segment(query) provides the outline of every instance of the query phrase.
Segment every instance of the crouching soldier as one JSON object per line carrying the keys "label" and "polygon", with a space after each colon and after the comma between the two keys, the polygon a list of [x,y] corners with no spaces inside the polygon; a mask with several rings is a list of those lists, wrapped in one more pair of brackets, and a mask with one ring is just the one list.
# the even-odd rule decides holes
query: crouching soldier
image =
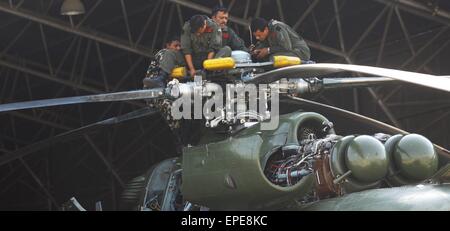
{"label": "crouching soldier", "polygon": [[152,78],[156,78],[160,75],[161,69],[161,62],[163,58],[163,57],[168,55],[167,52],[174,54],[178,53],[181,49],[181,46],[179,37],[173,37],[171,38],[165,42],[165,44],[164,48],[157,52],[154,57],[151,61],[148,67],[146,75],[144,81],[144,88],[148,88],[145,83]]}
{"label": "crouching soldier", "polygon": [[169,50],[162,55],[159,65],[159,71],[158,75],[152,78],[144,78],[144,87],[148,88],[163,87],[165,86],[173,69],[178,66],[186,66],[191,77],[193,77],[198,69],[202,69],[203,61],[207,59],[226,57],[231,57],[231,48],[227,46],[222,47],[222,36],[220,27],[205,15],[194,15],[183,27],[183,32],[181,36],[181,51]]}
{"label": "crouching soldier", "polygon": [[299,35],[288,25],[282,22],[274,20],[267,21],[262,18],[256,18],[251,21],[251,30],[258,42],[252,52],[253,56],[259,61],[267,61],[270,57],[278,55],[294,56],[299,57],[302,61],[310,60],[310,50],[303,38]]}

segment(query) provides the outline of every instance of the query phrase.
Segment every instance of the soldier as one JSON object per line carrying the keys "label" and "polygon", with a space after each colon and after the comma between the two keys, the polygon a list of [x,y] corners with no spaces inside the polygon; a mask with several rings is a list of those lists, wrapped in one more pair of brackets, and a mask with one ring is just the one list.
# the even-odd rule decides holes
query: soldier
{"label": "soldier", "polygon": [[160,67],[162,58],[166,53],[167,52],[171,52],[175,54],[181,50],[181,46],[179,37],[173,37],[171,38],[165,42],[165,47],[158,52],[156,53],[154,58],[150,63],[147,70],[146,76],[143,82],[144,84],[144,88],[148,88],[147,83],[150,78],[157,78],[161,71],[162,71]]}
{"label": "soldier", "polygon": [[197,69],[201,69],[204,60],[208,59],[231,56],[231,48],[227,46],[222,47],[221,40],[222,37],[220,27],[205,15],[194,15],[183,27],[183,32],[181,38],[181,51],[174,51],[170,50],[164,53],[164,54],[161,58],[159,75],[154,78],[148,78],[144,79],[144,85],[149,88],[160,87],[164,87],[173,68],[186,65],[188,69],[190,76],[194,76]]}
{"label": "soldier", "polygon": [[266,60],[270,57],[277,55],[297,56],[302,60],[310,60],[310,50],[303,38],[296,33],[291,27],[280,21],[272,20],[268,21],[262,18],[256,18],[251,21],[251,31],[258,41],[257,46],[251,51],[258,61]]}
{"label": "soldier", "polygon": [[245,46],[244,42],[232,29],[227,26],[228,19],[229,17],[229,13],[227,8],[221,5],[219,5],[212,9],[211,19],[219,25],[222,31],[222,46],[228,46],[233,50],[242,50],[246,51],[248,50]]}

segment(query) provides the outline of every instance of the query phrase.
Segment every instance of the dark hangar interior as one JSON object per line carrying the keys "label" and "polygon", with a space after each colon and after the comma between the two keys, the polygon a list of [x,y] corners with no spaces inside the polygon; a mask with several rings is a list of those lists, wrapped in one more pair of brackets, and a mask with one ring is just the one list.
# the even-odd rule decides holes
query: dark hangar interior
{"label": "dark hangar interior", "polygon": [[[231,18],[229,24],[250,46],[249,30],[245,23],[252,17],[272,18],[283,21],[293,27],[307,42],[311,49],[312,59],[319,63],[349,63],[398,69],[437,75],[450,75],[450,45],[450,2],[443,0],[332,0],[228,0],[210,1],[188,0],[108,0],[82,1],[86,10],[84,14],[72,16],[61,15],[62,0],[0,0],[0,104],[6,103],[140,89],[150,59],[170,36],[179,35],[182,24],[194,14],[209,14],[213,6],[221,2],[229,7]],[[132,178],[145,172],[151,165],[174,155],[173,137],[162,116],[155,115],[120,124],[103,127],[69,140],[61,140],[40,150],[26,150],[30,145],[68,131],[140,108],[145,103],[138,101],[65,106],[0,113],[0,210],[59,210],[61,205],[74,196],[88,209],[94,209],[96,201],[102,201],[104,211],[118,209],[124,185]],[[450,149],[450,99],[446,93],[410,84],[397,83],[368,88],[330,90],[313,97],[315,101],[346,109],[384,122],[410,132],[423,134],[436,144]],[[358,126],[350,121],[337,121],[335,127],[353,129]],[[10,159],[12,154],[21,155]]]}

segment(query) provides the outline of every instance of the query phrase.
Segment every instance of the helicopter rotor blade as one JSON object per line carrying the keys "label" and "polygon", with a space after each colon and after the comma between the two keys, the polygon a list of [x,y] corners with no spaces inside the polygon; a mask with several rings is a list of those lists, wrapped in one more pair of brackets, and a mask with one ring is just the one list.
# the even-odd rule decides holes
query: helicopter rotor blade
{"label": "helicopter rotor blade", "polygon": [[61,98],[30,101],[13,103],[5,104],[0,104],[0,112],[15,111],[13,110],[28,109],[46,107],[53,106],[66,105],[82,103],[107,102],[123,101],[145,99],[158,98],[163,97],[164,89],[162,88],[153,88],[155,89],[142,90],[128,91],[111,93],[92,95]]}
{"label": "helicopter rotor blade", "polygon": [[253,78],[245,82],[248,83],[271,83],[279,80],[282,78],[305,78],[316,77],[334,73],[348,71],[362,73],[390,78],[398,80],[423,86],[450,92],[450,78],[443,76],[438,76],[412,72],[383,68],[367,66],[346,64],[318,63],[320,64],[308,64],[292,66],[278,69],[257,75]]}
{"label": "helicopter rotor blade", "polygon": [[0,161],[0,166],[1,166],[13,160],[24,157],[39,150],[57,142],[66,141],[77,137],[84,134],[92,132],[95,130],[108,126],[139,118],[152,115],[158,112],[158,110],[153,108],[146,107],[131,112],[126,114],[114,117],[91,124],[75,129],[65,132],[55,136],[32,144],[10,153],[1,156]]}
{"label": "helicopter rotor blade", "polygon": [[[286,96],[283,100],[297,104],[301,105],[305,105],[310,108],[307,108],[316,111],[323,111],[345,117],[351,120],[369,125],[388,133],[395,134],[401,134],[405,135],[410,133],[403,130],[374,119],[352,112],[343,109],[320,103],[300,98],[290,96]],[[445,156],[446,158],[450,158],[450,151],[446,149],[435,144],[433,144],[438,153],[442,156]]]}
{"label": "helicopter rotor blade", "polygon": [[374,85],[378,85],[395,82],[398,81],[393,79],[384,77],[347,77],[345,78],[324,78],[322,79],[323,83],[323,88],[326,89],[349,88],[358,87],[368,87]]}

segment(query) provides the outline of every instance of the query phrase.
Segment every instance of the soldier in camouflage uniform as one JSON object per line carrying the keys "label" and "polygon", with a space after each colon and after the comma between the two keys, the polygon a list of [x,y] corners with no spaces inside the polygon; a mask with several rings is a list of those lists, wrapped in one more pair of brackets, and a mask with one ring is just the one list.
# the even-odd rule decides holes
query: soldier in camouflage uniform
{"label": "soldier in camouflage uniform", "polygon": [[222,37],[221,30],[216,23],[215,23],[205,15],[194,15],[183,27],[183,32],[181,38],[181,51],[167,51],[161,56],[161,60],[159,64],[160,70],[158,76],[154,78],[144,79],[144,84],[149,88],[160,87],[164,87],[173,68],[180,66],[187,66],[190,75],[194,76],[197,69],[201,69],[204,60],[208,59],[231,56],[231,48],[227,46],[222,47]]}
{"label": "soldier in camouflage uniform", "polygon": [[222,46],[228,46],[233,50],[239,50],[248,51],[248,50],[245,46],[244,42],[231,28],[227,26],[229,15],[228,9],[225,6],[219,5],[214,8],[213,8],[211,16],[212,20],[218,24],[222,31]]}
{"label": "soldier in camouflage uniform", "polygon": [[254,18],[251,23],[251,31],[258,41],[255,48],[252,53],[258,61],[267,61],[268,58],[278,55],[294,56],[298,57],[303,61],[310,60],[310,50],[303,38],[296,33],[291,27],[282,22],[274,20],[267,21],[262,18]]}
{"label": "soldier in camouflage uniform", "polygon": [[[170,39],[166,41],[168,42],[165,42],[165,48],[157,52],[154,57],[149,64],[145,78],[148,80],[151,78],[156,78],[159,74],[161,70],[160,66],[161,64],[162,59],[167,52],[177,53],[181,50],[181,46],[179,37],[173,37]],[[144,88],[148,88],[145,84],[147,81],[144,80]]]}

